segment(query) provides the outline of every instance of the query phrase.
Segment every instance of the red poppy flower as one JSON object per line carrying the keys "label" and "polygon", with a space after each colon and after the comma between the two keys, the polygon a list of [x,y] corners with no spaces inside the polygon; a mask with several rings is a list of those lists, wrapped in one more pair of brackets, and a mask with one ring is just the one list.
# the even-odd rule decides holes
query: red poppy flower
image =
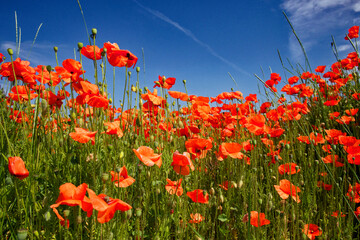
{"label": "red poppy flower", "polygon": [[11,175],[12,175],[20,179],[21,180],[29,176],[29,172],[28,171],[25,167],[25,164],[23,160],[19,157],[15,156],[16,157],[9,157],[8,160],[8,169]]}
{"label": "red poppy flower", "polygon": [[92,45],[87,45],[87,46],[82,48],[80,52],[81,54],[90,59],[93,60],[96,58],[96,60],[100,60],[101,58],[101,53],[103,50],[103,48],[100,49],[99,47],[95,46],[95,52],[94,50],[94,46]]}
{"label": "red poppy flower", "polygon": [[335,166],[338,167],[343,167],[344,165],[344,163],[340,162],[339,161],[339,157],[338,155],[334,155],[330,154],[323,158],[322,159],[324,163],[335,163]]}
{"label": "red poppy flower", "polygon": [[133,184],[135,181],[135,179],[128,175],[127,170],[125,166],[123,166],[119,171],[119,172],[112,171],[110,172],[112,177],[111,180],[113,183],[114,181],[115,186],[124,188],[129,186]]}
{"label": "red poppy flower", "polygon": [[338,218],[340,215],[340,217],[344,217],[347,215],[345,214],[344,213],[339,211],[339,210],[336,211],[334,211],[331,216],[336,217],[334,218]]}
{"label": "red poppy flower", "polygon": [[1,52],[0,54],[0,63],[2,63],[4,59],[4,56]]}
{"label": "red poppy flower", "polygon": [[243,147],[240,143],[222,143],[219,150],[220,150],[221,154],[225,156],[229,156],[233,158],[242,159],[244,158],[244,154],[240,151],[244,148]]}
{"label": "red poppy flower", "polygon": [[208,204],[209,198],[209,194],[206,193],[204,196],[204,191],[200,189],[197,189],[191,192],[187,192],[187,196],[190,197],[193,202],[203,203]]}
{"label": "red poppy flower", "polygon": [[322,73],[323,73],[326,67],[327,66],[318,66],[315,70],[315,72]]}
{"label": "red poppy flower", "polygon": [[11,93],[10,91],[9,96],[12,100],[21,102],[25,100],[26,101],[28,101],[30,96],[30,100],[31,100],[37,97],[39,95],[35,93],[35,91],[30,90],[29,87],[25,86],[15,86],[11,88]]}
{"label": "red poppy flower", "polygon": [[265,213],[260,213],[260,214],[256,211],[251,211],[250,222],[250,224],[256,227],[257,227],[270,224],[270,220],[266,219],[265,217]]}
{"label": "red poppy flower", "polygon": [[359,26],[354,26],[349,29],[349,33],[347,35],[344,39],[347,40],[355,38],[358,38],[359,36]]}
{"label": "red poppy flower", "polygon": [[332,189],[332,185],[330,184],[325,184],[324,182],[320,181],[318,181],[317,184],[317,186],[322,188],[328,191],[330,191]]}
{"label": "red poppy flower", "polygon": [[109,135],[117,135],[120,139],[123,135],[123,132],[120,127],[120,121],[116,121],[112,122],[104,122],[104,125],[108,127],[105,133]]}
{"label": "red poppy flower", "polygon": [[80,206],[83,211],[87,212],[87,217],[91,217],[93,208],[92,204],[89,199],[85,195],[88,188],[88,185],[84,183],[80,185],[77,187],[71,183],[66,183],[60,186],[60,193],[58,198],[56,201],[56,203],[50,206],[58,217],[61,222],[60,222],[63,226],[65,223],[64,218],[61,217],[56,208],[61,205],[74,206]]}
{"label": "red poppy flower", "polygon": [[305,228],[301,231],[310,239],[313,240],[317,237],[315,236],[321,236],[322,234],[322,232],[316,224],[306,224],[304,227]]}
{"label": "red poppy flower", "polygon": [[283,179],[284,180],[280,180],[280,185],[274,185],[275,188],[279,195],[282,199],[286,199],[290,196],[298,203],[300,203],[300,199],[297,193],[301,191],[300,188],[296,187],[295,185],[291,184],[289,180]]}
{"label": "red poppy flower", "polygon": [[292,85],[293,84],[298,82],[299,78],[300,77],[294,76],[292,78],[291,76],[288,80],[288,83]]}
{"label": "red poppy flower", "polygon": [[252,101],[256,103],[258,102],[257,97],[257,95],[255,94],[250,94],[244,99],[247,101]]}
{"label": "red poppy flower", "polygon": [[171,181],[170,179],[166,179],[166,181],[169,183],[165,185],[165,189],[166,189],[168,193],[172,195],[175,194],[178,196],[181,196],[183,193],[183,188],[179,185],[181,185],[182,179],[179,179],[179,181]]}
{"label": "red poppy flower", "polygon": [[155,154],[153,149],[149,147],[145,146],[142,146],[137,149],[133,149],[134,152],[139,159],[141,161],[147,166],[152,167],[150,166],[156,165],[160,168],[162,164],[161,154]]}
{"label": "red poppy flower", "polygon": [[[222,184],[219,184],[220,187],[226,191],[228,190],[229,186],[229,181],[225,180],[227,181],[222,182]],[[234,185],[232,184],[231,183],[230,188],[234,188]]]}
{"label": "red poppy flower", "polygon": [[171,166],[173,166],[174,171],[177,172],[177,173],[185,176],[190,174],[190,170],[194,171],[194,166],[190,158],[190,154],[187,152],[183,152],[185,153],[181,154],[177,151],[176,150],[173,154],[173,161],[171,164]]}
{"label": "red poppy flower", "polygon": [[207,152],[212,148],[212,141],[209,139],[204,139],[201,138],[197,139],[190,139],[185,142],[185,146],[187,150],[191,155],[192,153],[192,158],[194,159],[196,158],[201,159],[205,157],[206,157]]}
{"label": "red poppy flower", "polygon": [[189,98],[187,94],[185,93],[180,92],[176,91],[168,91],[168,94],[172,97],[176,99],[179,99],[183,101],[187,101]]}
{"label": "red poppy flower", "polygon": [[105,223],[109,221],[113,218],[116,211],[127,211],[133,208],[128,204],[124,202],[119,199],[113,199],[103,194],[96,195],[96,193],[90,189],[87,189],[90,199],[94,209],[98,211],[97,219],[99,223]]}
{"label": "red poppy flower", "polygon": [[69,133],[69,136],[74,140],[81,143],[86,143],[91,140],[92,145],[96,144],[95,143],[95,136],[97,132],[98,131],[92,132],[91,132],[83,128],[75,128],[75,132],[73,132]]}
{"label": "red poppy flower", "polygon": [[295,168],[298,166],[296,163],[285,163],[287,164],[283,164],[278,167],[279,174],[283,175],[283,174],[287,173],[289,175],[295,174],[299,172],[300,170],[300,168],[298,169]]}
{"label": "red poppy flower", "polygon": [[154,88],[158,86],[164,88],[169,89],[175,84],[176,78],[167,78],[164,76],[159,76],[158,79],[159,79],[158,81],[154,81],[155,85],[154,84]]}
{"label": "red poppy flower", "polygon": [[133,66],[134,67],[137,62],[138,58],[128,50],[121,50],[116,43],[114,44],[109,43],[105,43],[103,47],[107,49],[107,58],[109,62],[112,66],[119,67],[125,67],[123,66],[129,67]]}
{"label": "red poppy flower", "polygon": [[205,219],[204,216],[203,216],[200,214],[198,213],[194,213],[196,214],[190,214],[191,221],[190,219],[189,222],[190,223],[199,223],[203,221]]}
{"label": "red poppy flower", "polygon": [[245,127],[247,128],[249,132],[254,134],[256,135],[260,135],[264,133],[265,122],[265,118],[264,116],[260,114],[255,114],[257,115],[249,116],[246,120]]}

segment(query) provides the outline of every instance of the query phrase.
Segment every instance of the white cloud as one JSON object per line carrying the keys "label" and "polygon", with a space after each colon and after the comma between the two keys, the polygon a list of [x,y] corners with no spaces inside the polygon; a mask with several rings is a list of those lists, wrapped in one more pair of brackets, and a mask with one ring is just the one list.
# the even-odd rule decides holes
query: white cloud
{"label": "white cloud", "polygon": [[[20,52],[19,57],[23,60],[31,61],[30,62],[31,66],[43,65],[47,65],[55,63],[55,57],[54,53],[53,48],[56,45],[49,43],[45,43],[37,42],[33,45],[33,41],[25,41],[20,43]],[[13,42],[5,41],[0,43],[0,50],[6,57],[7,55],[7,49],[9,48],[13,49],[15,57],[17,46],[15,42]],[[64,47],[63,45],[58,45],[59,48]]]}
{"label": "white cloud", "polygon": [[337,46],[337,48],[338,52],[342,52],[346,51],[347,52],[351,50],[352,48],[353,47],[349,44],[345,44],[347,45],[343,45]]}
{"label": "white cloud", "polygon": [[[360,11],[360,2],[356,0],[284,0],[281,7],[288,16],[302,42],[305,47],[306,51],[310,51],[313,46],[317,44],[317,40],[325,37],[329,38],[330,43],[330,35],[337,29],[342,27],[345,36],[345,31],[353,25],[356,18],[355,13]],[[289,49],[293,58],[299,61],[299,51],[301,51],[300,46],[296,47],[297,43],[296,39],[289,36]]]}
{"label": "white cloud", "polygon": [[189,37],[199,45],[207,50],[210,54],[214,56],[220,60],[234,69],[246,75],[251,76],[253,76],[252,75],[234,63],[228,60],[222,56],[217,53],[214,49],[204,42],[200,40],[188,29],[187,29],[168,17],[162,13],[158,11],[145,6],[135,0],[133,0],[137,5],[151,14],[156,17],[171,25],[179,30]]}

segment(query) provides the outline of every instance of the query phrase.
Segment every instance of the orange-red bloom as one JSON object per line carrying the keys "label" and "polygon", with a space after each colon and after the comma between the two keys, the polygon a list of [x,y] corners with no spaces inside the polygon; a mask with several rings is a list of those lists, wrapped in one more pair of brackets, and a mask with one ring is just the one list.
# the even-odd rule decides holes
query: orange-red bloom
{"label": "orange-red bloom", "polygon": [[112,171],[110,172],[112,177],[111,180],[113,183],[114,181],[115,186],[124,188],[129,186],[133,184],[135,181],[136,180],[132,177],[128,175],[127,170],[125,166],[123,166],[119,171],[119,172]]}
{"label": "orange-red bloom", "polygon": [[355,38],[358,38],[359,36],[359,26],[354,26],[349,29],[349,33],[347,35],[344,39],[347,40]]}
{"label": "orange-red bloom", "polygon": [[141,161],[147,166],[152,167],[150,166],[156,165],[160,168],[162,164],[161,154],[155,154],[153,149],[149,147],[145,146],[142,146],[137,149],[133,149],[134,152],[139,159]]}
{"label": "orange-red bloom", "polygon": [[81,143],[86,143],[91,140],[92,145],[96,144],[95,143],[95,136],[97,132],[98,131],[92,132],[85,130],[87,129],[79,128],[75,128],[75,132],[70,133],[69,136],[74,140]]}
{"label": "orange-red bloom", "polygon": [[190,223],[199,223],[203,221],[205,219],[204,216],[203,216],[200,214],[198,213],[194,213],[196,214],[190,214],[191,221],[190,219],[189,222]]}
{"label": "orange-red bloom", "polygon": [[302,232],[304,232],[309,239],[313,240],[317,237],[315,236],[321,236],[322,234],[322,232],[316,224],[306,224],[303,229]]}
{"label": "orange-red bloom", "polygon": [[58,198],[56,201],[56,203],[50,206],[59,219],[61,224],[61,225],[65,225],[65,223],[64,219],[58,212],[56,208],[61,205],[74,206],[80,206],[83,211],[87,212],[87,217],[91,217],[93,209],[92,202],[91,204],[90,199],[85,196],[88,185],[84,183],[80,185],[77,187],[71,183],[66,183],[60,186],[60,193]]}
{"label": "orange-red bloom", "polygon": [[301,191],[300,188],[299,188],[292,184],[291,183],[289,180],[283,179],[284,180],[280,180],[280,185],[274,185],[275,188],[279,195],[282,199],[286,199],[290,196],[298,203],[300,203],[300,199],[297,193]]}
{"label": "orange-red bloom", "polygon": [[169,89],[175,84],[176,78],[166,78],[165,76],[161,76],[159,75],[158,79],[159,79],[158,81],[154,81],[154,84],[155,82],[154,88],[158,86],[166,89]]}
{"label": "orange-red bloom", "polygon": [[87,46],[82,48],[80,53],[86,57],[92,60],[94,60],[96,57],[96,60],[100,60],[101,58],[101,53],[103,50],[103,48],[100,49],[99,47],[95,46],[95,52],[94,50],[94,46],[92,45],[87,45]]}
{"label": "orange-red bloom", "polygon": [[105,223],[109,221],[113,218],[116,211],[127,211],[133,208],[128,204],[124,202],[119,199],[114,199],[103,194],[96,195],[96,193],[90,189],[87,189],[93,208],[98,211],[97,219],[99,223]]}
{"label": "orange-red bloom", "polygon": [[243,147],[240,143],[222,143],[219,150],[221,154],[225,156],[229,156],[233,158],[242,159],[244,158],[244,154],[240,151],[244,148]]}
{"label": "orange-red bloom", "polygon": [[256,227],[257,227],[270,224],[270,220],[266,219],[265,217],[265,213],[259,213],[256,211],[251,211],[250,224]]}
{"label": "orange-red bloom", "polygon": [[204,139],[198,138],[200,139],[190,139],[185,142],[185,146],[187,150],[191,155],[192,153],[192,158],[194,159],[196,158],[201,159],[205,157],[206,157],[207,152],[212,148],[212,141],[209,139]]}
{"label": "orange-red bloom", "polygon": [[296,168],[298,165],[294,163],[285,163],[287,164],[283,164],[278,167],[279,174],[281,174],[282,175],[286,173],[286,174],[290,175],[298,173],[300,170],[300,168],[296,169]]}
{"label": "orange-red bloom", "polygon": [[204,191],[200,189],[197,189],[191,192],[187,192],[187,196],[190,197],[193,202],[203,203],[208,204],[209,198],[209,194],[204,194]]}
{"label": "orange-red bloom", "polygon": [[190,158],[190,154],[187,152],[183,152],[185,153],[181,154],[177,151],[176,150],[173,154],[173,161],[171,164],[171,166],[173,166],[174,171],[177,172],[177,173],[185,176],[190,174],[190,170],[194,171],[194,166]]}
{"label": "orange-red bloom", "polygon": [[166,189],[168,193],[172,195],[175,194],[178,196],[181,196],[183,193],[183,188],[179,185],[181,185],[182,179],[179,179],[179,181],[171,181],[170,179],[166,179],[166,181],[169,183],[165,185],[165,189]]}
{"label": "orange-red bloom", "polygon": [[21,180],[27,177],[28,177],[29,173],[25,166],[24,162],[20,157],[14,156],[16,157],[9,157],[8,160],[8,169],[11,175],[13,175]]}

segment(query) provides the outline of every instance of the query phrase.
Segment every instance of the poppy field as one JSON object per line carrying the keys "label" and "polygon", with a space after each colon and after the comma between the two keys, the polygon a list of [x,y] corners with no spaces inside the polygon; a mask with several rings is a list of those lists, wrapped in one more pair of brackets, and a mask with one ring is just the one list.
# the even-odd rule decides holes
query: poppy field
{"label": "poppy field", "polygon": [[[259,78],[265,93],[262,99],[256,93],[246,96],[234,90],[210,97],[191,95],[191,89],[186,89],[186,81],[160,75],[151,86],[140,86],[142,75],[137,56],[113,43],[95,43],[97,31],[92,29],[91,45],[78,44],[78,59],[57,59],[58,47],[53,47],[57,66],[32,66],[30,62],[16,58],[13,49],[0,54],[1,95],[0,100],[0,146],[1,160],[0,175],[0,227],[2,239],[360,239],[360,125],[360,79],[358,46],[359,26],[353,26],[344,35],[344,40],[354,48],[344,59],[334,59],[333,64],[317,66],[312,72],[310,65],[303,68],[294,65],[286,69],[288,77],[271,72],[265,80]],[[93,62],[95,75],[88,74],[82,66],[85,61]],[[183,92],[170,90],[175,85],[185,87]],[[114,72],[114,79],[105,78],[106,72]],[[113,101],[115,94],[120,101]],[[115,91],[123,87],[124,92]]]}

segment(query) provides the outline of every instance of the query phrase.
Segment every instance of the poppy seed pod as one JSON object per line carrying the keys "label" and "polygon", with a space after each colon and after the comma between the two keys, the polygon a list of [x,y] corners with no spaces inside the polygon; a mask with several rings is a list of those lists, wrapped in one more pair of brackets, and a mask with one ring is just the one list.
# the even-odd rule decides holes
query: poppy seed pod
{"label": "poppy seed pod", "polygon": [[97,34],[97,29],[96,28],[92,28],[92,34],[95,35]]}
{"label": "poppy seed pod", "polygon": [[17,236],[19,240],[24,240],[26,239],[28,234],[28,230],[26,229],[19,229],[17,232]]}
{"label": "poppy seed pod", "polygon": [[140,71],[140,67],[136,67],[136,72],[139,73]]}

